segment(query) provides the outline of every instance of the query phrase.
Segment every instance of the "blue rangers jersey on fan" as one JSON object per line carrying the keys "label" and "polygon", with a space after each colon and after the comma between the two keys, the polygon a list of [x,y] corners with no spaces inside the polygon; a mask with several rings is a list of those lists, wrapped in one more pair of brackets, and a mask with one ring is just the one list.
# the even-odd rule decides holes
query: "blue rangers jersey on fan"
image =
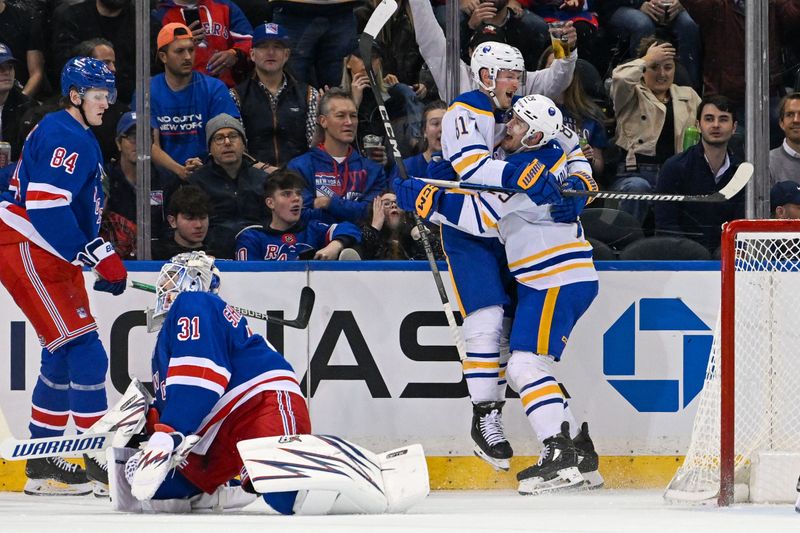
{"label": "blue rangers jersey on fan", "polygon": [[359,228],[350,222],[343,222],[336,224],[326,224],[312,219],[305,227],[301,223],[285,230],[277,230],[259,225],[250,226],[245,228],[236,236],[236,259],[241,261],[254,260],[272,260],[283,261],[299,259],[301,254],[318,250],[328,245],[332,240],[340,239],[346,247],[361,242],[361,233]]}
{"label": "blue rangers jersey on fan", "polygon": [[[51,253],[69,262],[73,262],[86,245],[98,236],[104,197],[102,188],[103,162],[101,151],[94,135],[64,109],[47,115],[30,133],[24,145],[20,159],[0,204],[0,218],[18,234]],[[6,235],[4,241],[12,236]]]}
{"label": "blue rangers jersey on fan", "polygon": [[290,364],[259,335],[251,331],[245,318],[224,302],[219,296],[205,292],[182,292],[172,303],[158,336],[152,359],[153,383],[155,390],[154,406],[160,415],[159,421],[185,434],[201,434],[201,439],[192,451],[201,455],[207,451],[223,421],[247,400],[263,391],[276,390],[290,391],[302,395],[297,378]]}

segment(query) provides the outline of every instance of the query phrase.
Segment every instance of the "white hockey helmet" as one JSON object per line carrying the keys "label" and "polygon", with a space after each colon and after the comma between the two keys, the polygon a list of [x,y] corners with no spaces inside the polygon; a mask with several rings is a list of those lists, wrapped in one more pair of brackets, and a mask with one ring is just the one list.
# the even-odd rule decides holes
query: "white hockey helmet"
{"label": "white hockey helmet", "polygon": [[[516,48],[507,44],[493,41],[482,42],[473,52],[470,63],[470,67],[474,81],[482,88],[487,91],[494,91],[496,78],[499,71],[504,70],[518,71],[524,75],[525,71],[524,59],[520,51]],[[480,71],[484,68],[488,70],[488,75],[491,85],[485,85],[481,80]]]}
{"label": "white hockey helmet", "polygon": [[[546,96],[534,94],[519,99],[513,106],[513,114],[528,125],[528,131],[521,140],[523,147],[529,149],[533,149],[541,147],[556,137],[562,127],[563,121],[562,113],[553,101]],[[542,138],[535,144],[530,144],[529,140],[538,132],[542,132]]]}
{"label": "white hockey helmet", "polygon": [[214,264],[215,258],[202,251],[180,253],[173,257],[161,268],[156,284],[156,307],[152,315],[154,319],[163,318],[169,310],[172,304],[179,294],[183,292],[210,292],[215,294],[219,291],[220,281],[219,271]]}

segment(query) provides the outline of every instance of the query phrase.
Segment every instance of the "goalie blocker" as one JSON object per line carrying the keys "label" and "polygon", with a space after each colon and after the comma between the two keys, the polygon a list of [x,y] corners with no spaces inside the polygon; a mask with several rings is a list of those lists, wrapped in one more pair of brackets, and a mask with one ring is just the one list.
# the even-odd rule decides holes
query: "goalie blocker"
{"label": "goalie blocker", "polygon": [[[291,435],[243,440],[236,446],[245,465],[243,483],[264,498],[271,510],[284,514],[312,515],[335,514],[371,514],[403,512],[424,499],[429,492],[428,472],[422,447],[416,444],[377,454],[338,437],[318,435]],[[126,477],[126,462],[136,451],[128,448],[110,448],[108,452],[112,507],[116,510],[126,512],[189,512],[195,510],[222,510],[242,508],[256,499],[234,483],[221,486],[213,493],[177,500],[139,500],[132,495],[131,482],[133,475],[131,464]]]}

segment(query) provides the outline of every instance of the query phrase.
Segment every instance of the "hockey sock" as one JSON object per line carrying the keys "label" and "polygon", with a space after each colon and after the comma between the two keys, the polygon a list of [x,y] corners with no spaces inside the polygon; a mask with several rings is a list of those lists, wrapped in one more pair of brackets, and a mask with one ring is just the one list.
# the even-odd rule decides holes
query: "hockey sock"
{"label": "hockey sock", "polygon": [[480,309],[468,315],[464,320],[462,328],[465,338],[467,350],[467,356],[462,364],[471,400],[475,402],[494,401],[501,401],[504,397],[504,393],[498,394],[501,368],[500,363],[499,341],[502,325],[503,315],[502,306],[492,306]]}
{"label": "hockey sock", "polygon": [[551,373],[552,359],[548,356],[544,356],[531,352],[513,351],[508,364],[508,375],[511,383],[519,393],[525,413],[539,440],[541,441],[558,433],[565,418],[565,399],[558,383]]}
{"label": "hockey sock", "polygon": [[74,422],[79,433],[87,430],[107,411],[107,400],[105,386],[105,379],[108,366],[108,358],[95,330],[79,337],[59,348],[59,352],[63,351],[68,362],[70,378],[69,401]]}
{"label": "hockey sock", "polygon": [[69,388],[69,380],[66,359],[57,350],[55,354],[42,348],[40,374],[33,392],[32,399],[31,420],[29,426],[30,433],[32,438],[50,437],[63,435],[70,413],[68,392]]}

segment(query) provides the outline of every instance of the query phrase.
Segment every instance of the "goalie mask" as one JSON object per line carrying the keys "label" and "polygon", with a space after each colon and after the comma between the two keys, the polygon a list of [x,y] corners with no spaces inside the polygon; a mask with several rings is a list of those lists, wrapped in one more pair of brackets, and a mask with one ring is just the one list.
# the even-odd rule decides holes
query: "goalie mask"
{"label": "goalie mask", "polygon": [[[525,65],[523,56],[517,48],[504,43],[489,41],[481,44],[474,50],[471,57],[470,66],[473,79],[477,85],[489,93],[497,107],[502,107],[498,101],[495,93],[497,77],[500,71],[505,70],[519,72],[521,76],[520,87],[525,87]],[[489,85],[482,82],[480,71],[487,68]]]}
{"label": "goalie mask", "polygon": [[[518,100],[513,107],[513,116],[527,125],[527,132],[521,139],[522,147],[519,149],[535,149],[543,146],[555,138],[561,129],[563,121],[562,113],[552,100],[542,95],[528,95]],[[542,133],[541,139],[534,143],[533,139],[538,132]]]}
{"label": "goalie mask", "polygon": [[218,292],[220,284],[219,270],[214,265],[215,258],[200,251],[182,253],[173,257],[161,268],[156,284],[156,308],[148,313],[148,331],[156,331],[164,317],[179,294],[183,292],[210,292],[214,294]]}

